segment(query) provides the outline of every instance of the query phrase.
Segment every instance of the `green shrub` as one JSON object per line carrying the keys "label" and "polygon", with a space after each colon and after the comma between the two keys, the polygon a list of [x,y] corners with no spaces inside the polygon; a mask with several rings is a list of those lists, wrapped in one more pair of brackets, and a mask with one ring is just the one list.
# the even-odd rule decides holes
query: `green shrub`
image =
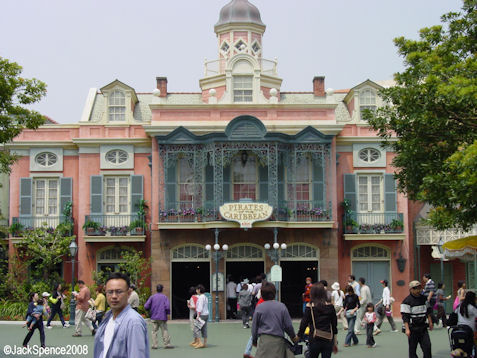
{"label": "green shrub", "polygon": [[0,301],[0,320],[23,320],[26,314],[28,308],[28,304],[29,303],[25,302]]}

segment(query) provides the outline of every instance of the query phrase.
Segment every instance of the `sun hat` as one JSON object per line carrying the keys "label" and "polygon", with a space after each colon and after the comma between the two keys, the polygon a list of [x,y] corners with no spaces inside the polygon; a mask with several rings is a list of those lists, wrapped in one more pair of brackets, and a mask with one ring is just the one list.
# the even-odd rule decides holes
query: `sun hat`
{"label": "sun hat", "polygon": [[411,281],[409,284],[409,287],[410,289],[415,288],[421,286],[422,286],[421,282],[420,282],[416,280],[413,280],[415,281]]}
{"label": "sun hat", "polygon": [[331,286],[332,289],[335,290],[339,290],[340,288],[340,284],[338,282],[334,282]]}
{"label": "sun hat", "polygon": [[43,292],[42,295],[42,297],[48,297],[51,295],[47,292]]}

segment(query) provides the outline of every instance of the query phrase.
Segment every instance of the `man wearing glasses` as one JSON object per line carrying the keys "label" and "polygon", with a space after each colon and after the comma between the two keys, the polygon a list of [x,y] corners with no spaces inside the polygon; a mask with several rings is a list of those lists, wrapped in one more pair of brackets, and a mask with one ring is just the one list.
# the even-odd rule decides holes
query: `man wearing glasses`
{"label": "man wearing glasses", "polygon": [[[433,329],[433,323],[431,317],[432,308],[426,305],[427,298],[421,293],[422,289],[422,284],[418,281],[412,281],[409,283],[410,295],[405,298],[401,305],[401,311],[404,328],[403,326],[404,333],[408,336],[409,352],[409,358],[416,358],[418,357],[416,353],[417,345],[420,344],[424,358],[432,358],[431,347],[431,343],[427,327],[431,330]],[[426,319],[430,323],[426,324]]]}
{"label": "man wearing glasses", "polygon": [[115,272],[110,275],[106,282],[105,287],[106,297],[111,310],[107,312],[95,335],[94,358],[149,358],[149,348],[146,321],[128,304],[128,299],[131,292],[130,287],[130,280],[128,276],[119,272]]}

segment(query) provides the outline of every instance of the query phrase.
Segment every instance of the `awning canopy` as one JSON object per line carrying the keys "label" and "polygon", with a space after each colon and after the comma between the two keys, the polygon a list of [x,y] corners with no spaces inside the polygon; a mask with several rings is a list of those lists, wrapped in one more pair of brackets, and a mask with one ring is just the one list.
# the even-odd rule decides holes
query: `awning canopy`
{"label": "awning canopy", "polygon": [[449,258],[458,258],[462,259],[473,260],[475,255],[477,252],[477,235],[473,235],[475,236],[471,236],[454,240],[449,241],[443,244],[442,249],[443,249],[444,257]]}

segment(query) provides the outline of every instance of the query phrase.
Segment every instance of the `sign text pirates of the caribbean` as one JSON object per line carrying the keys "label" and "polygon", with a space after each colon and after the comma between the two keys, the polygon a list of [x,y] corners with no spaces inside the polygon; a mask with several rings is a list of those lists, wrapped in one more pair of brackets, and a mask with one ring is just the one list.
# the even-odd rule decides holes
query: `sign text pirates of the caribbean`
{"label": "sign text pirates of the caribbean", "polygon": [[262,221],[266,220],[272,215],[273,207],[265,203],[226,203],[219,208],[221,216],[226,220],[231,221],[235,221],[239,223],[241,228],[251,228],[253,223],[257,221]]}

